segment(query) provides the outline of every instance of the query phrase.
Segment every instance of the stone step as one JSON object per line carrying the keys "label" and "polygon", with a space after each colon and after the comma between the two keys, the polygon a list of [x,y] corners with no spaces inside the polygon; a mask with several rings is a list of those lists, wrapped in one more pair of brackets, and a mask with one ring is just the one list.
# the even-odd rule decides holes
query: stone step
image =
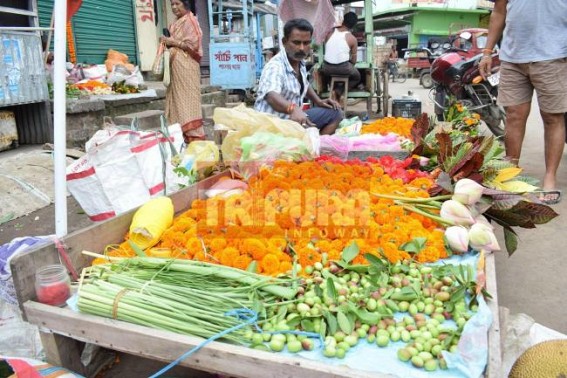
{"label": "stone step", "polygon": [[241,102],[242,100],[240,95],[238,94],[231,94],[227,95],[227,102],[233,102],[231,103],[237,102]]}
{"label": "stone step", "polygon": [[243,103],[244,102],[241,101],[237,102],[227,102],[225,106],[225,107],[229,108],[233,108]]}
{"label": "stone step", "polygon": [[130,126],[133,120],[137,118],[138,122],[138,126],[140,130],[159,129],[161,125],[160,121],[160,117],[164,114],[164,110],[147,110],[123,115],[114,117],[114,124],[122,126]]}
{"label": "stone step", "polygon": [[227,96],[225,91],[213,91],[215,92],[203,93],[202,92],[201,99],[202,104],[213,104],[217,106],[221,106],[224,107],[227,101]]}

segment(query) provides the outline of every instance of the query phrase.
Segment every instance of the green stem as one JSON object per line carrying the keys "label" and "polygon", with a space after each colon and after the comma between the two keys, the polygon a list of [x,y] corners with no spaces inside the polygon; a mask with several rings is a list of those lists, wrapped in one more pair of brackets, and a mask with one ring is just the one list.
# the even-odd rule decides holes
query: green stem
{"label": "green stem", "polygon": [[390,195],[377,193],[370,193],[377,197],[382,198],[402,201],[406,203],[427,203],[441,201],[451,199],[452,194],[436,196],[437,197],[419,198],[406,198],[408,197]]}
{"label": "green stem", "polygon": [[446,225],[453,226],[456,224],[439,216],[436,216],[430,213],[420,209],[414,206],[408,205],[403,205],[404,208],[408,210],[427,217],[441,224]]}

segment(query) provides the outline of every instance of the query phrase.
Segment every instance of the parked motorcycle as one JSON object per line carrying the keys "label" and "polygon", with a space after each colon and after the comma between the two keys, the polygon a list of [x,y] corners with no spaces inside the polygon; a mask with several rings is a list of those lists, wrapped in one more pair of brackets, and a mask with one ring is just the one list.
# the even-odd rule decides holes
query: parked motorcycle
{"label": "parked motorcycle", "polygon": [[457,48],[451,48],[448,52],[435,59],[431,65],[431,76],[435,83],[429,94],[435,105],[435,112],[439,120],[443,120],[445,111],[449,106],[449,96],[455,98],[470,110],[476,112],[495,136],[503,136],[506,117],[504,109],[495,102],[498,94],[500,60],[497,53],[492,56],[492,73],[485,81],[480,74],[479,65],[482,54],[477,55],[467,60],[456,52]]}

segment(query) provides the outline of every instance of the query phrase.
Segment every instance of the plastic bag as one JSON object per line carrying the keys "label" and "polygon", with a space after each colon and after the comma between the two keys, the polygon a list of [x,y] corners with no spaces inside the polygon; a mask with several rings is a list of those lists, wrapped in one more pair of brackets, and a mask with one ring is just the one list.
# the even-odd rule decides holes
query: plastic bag
{"label": "plastic bag", "polygon": [[350,138],[352,151],[402,151],[400,140],[398,135],[394,133],[388,133],[387,135],[373,134],[367,134],[356,136]]}
{"label": "plastic bag", "polygon": [[[214,112],[213,119],[216,124],[221,124],[234,131],[233,133],[228,133],[223,142],[222,147],[223,158],[227,161],[239,161],[242,153],[240,140],[243,138],[252,135],[257,132],[266,132],[285,137],[290,137],[303,140],[308,132],[299,123],[289,120],[281,119],[273,115],[256,111],[242,104],[234,108],[225,108],[217,107]],[[313,143],[308,143],[308,154],[312,156],[316,156],[316,152],[313,148]]]}
{"label": "plastic bag", "polygon": [[287,137],[267,132],[257,132],[250,136],[244,137],[240,140],[241,144],[242,155],[239,163],[240,171],[244,177],[248,178],[256,174],[262,166],[271,166],[276,160],[297,161],[301,161],[311,156],[306,143],[301,139],[291,137]]}
{"label": "plastic bag", "polygon": [[349,119],[345,119],[341,121],[338,128],[335,133],[336,135],[353,136],[359,135],[362,128],[362,122],[357,115]]}
{"label": "plastic bag", "polygon": [[163,82],[164,86],[168,87],[170,84],[171,79],[170,72],[170,54],[169,50],[166,49],[163,54],[163,67],[164,65]]}
{"label": "plastic bag", "polygon": [[155,75],[163,75],[164,73],[164,62],[163,55],[165,48],[166,50],[165,45],[164,43],[160,43],[152,66],[152,73]]}
{"label": "plastic bag", "polygon": [[319,154],[321,155],[330,156],[339,158],[342,160],[347,160],[349,152],[351,148],[350,140],[347,136],[333,135],[322,135],[320,138],[321,141]]}
{"label": "plastic bag", "polygon": [[162,234],[173,222],[174,210],[173,204],[170,198],[166,197],[157,197],[147,202],[138,209],[134,214],[130,228],[129,239],[139,247],[144,250],[153,246],[158,242]]}

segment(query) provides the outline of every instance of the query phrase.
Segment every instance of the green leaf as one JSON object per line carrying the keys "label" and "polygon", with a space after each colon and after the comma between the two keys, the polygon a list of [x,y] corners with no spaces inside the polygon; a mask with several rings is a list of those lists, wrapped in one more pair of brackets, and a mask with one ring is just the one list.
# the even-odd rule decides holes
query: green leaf
{"label": "green leaf", "polygon": [[333,301],[336,301],[337,299],[337,292],[334,285],[334,281],[331,277],[327,278],[327,294],[329,298],[333,299]]}
{"label": "green leaf", "polygon": [[257,263],[254,259],[248,266],[246,270],[247,271],[253,273],[257,273]]}
{"label": "green leaf", "polygon": [[347,263],[350,263],[359,253],[359,248],[356,242],[353,242],[348,246],[344,249],[341,255],[341,259]]}
{"label": "green leaf", "polygon": [[325,309],[322,313],[322,314],[326,320],[328,328],[330,334],[333,335],[337,332],[338,323],[337,320],[333,314],[326,310]]}
{"label": "green leaf", "polygon": [[321,298],[323,296],[323,292],[320,286],[318,285],[314,285],[314,290],[317,297]]}
{"label": "green leaf", "polygon": [[301,316],[298,314],[293,314],[297,316],[290,317],[292,318],[288,320],[287,323],[288,326],[293,329],[297,327],[301,322]]}
{"label": "green leaf", "polygon": [[130,239],[129,238],[128,242],[130,246],[139,258],[140,257],[146,257],[146,255],[144,251],[136,244]]}
{"label": "green leaf", "polygon": [[374,255],[367,252],[364,256],[366,259],[371,265],[373,267],[379,272],[385,271],[387,268],[386,264],[380,259]]}
{"label": "green leaf", "polygon": [[347,316],[343,311],[339,310],[337,314],[337,320],[340,330],[347,334],[347,335],[351,333],[354,327],[354,324],[352,324]]}
{"label": "green leaf", "polygon": [[312,321],[308,319],[303,319],[301,322],[301,326],[304,331],[309,332],[313,332],[314,330],[314,325]]}
{"label": "green leaf", "polygon": [[512,229],[508,227],[504,227],[504,234],[506,250],[507,250],[509,256],[513,256],[511,255],[517,250],[518,242],[518,238],[516,234]]}
{"label": "green leaf", "polygon": [[320,327],[320,329],[319,333],[323,339],[324,338],[327,336],[327,327],[326,322],[321,322]]}
{"label": "green leaf", "polygon": [[278,310],[277,316],[276,317],[278,321],[279,322],[285,319],[285,317],[287,313],[287,306],[280,306]]}

